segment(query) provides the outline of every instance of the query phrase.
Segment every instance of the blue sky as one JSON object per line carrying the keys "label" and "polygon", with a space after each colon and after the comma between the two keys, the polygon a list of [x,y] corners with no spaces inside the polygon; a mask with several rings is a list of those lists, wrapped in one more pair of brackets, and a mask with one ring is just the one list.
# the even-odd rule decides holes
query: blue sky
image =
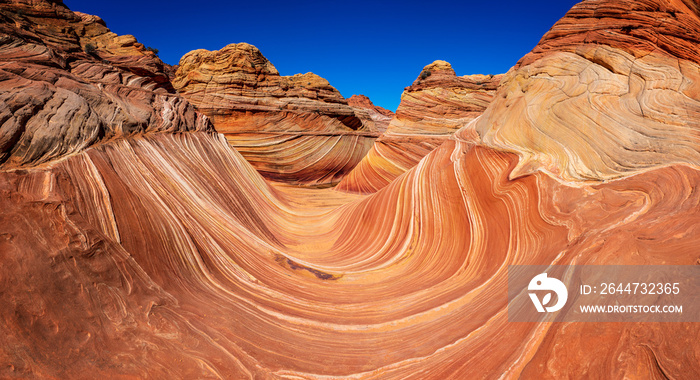
{"label": "blue sky", "polygon": [[411,84],[424,66],[438,59],[449,61],[458,75],[504,73],[534,47],[545,32],[577,2],[572,0],[522,1],[456,1],[452,2],[408,1],[306,1],[302,2],[260,1],[187,1],[175,0],[164,2],[125,0],[117,1],[63,0],[70,9],[101,16],[112,31],[118,34],[132,34],[143,44],[159,49],[161,58],[167,63],[176,65],[186,52],[200,48],[215,50],[233,42],[247,42],[258,47],[283,75],[313,72],[325,78],[346,97],[356,94],[365,94],[376,104],[392,110],[398,106],[403,89]]}

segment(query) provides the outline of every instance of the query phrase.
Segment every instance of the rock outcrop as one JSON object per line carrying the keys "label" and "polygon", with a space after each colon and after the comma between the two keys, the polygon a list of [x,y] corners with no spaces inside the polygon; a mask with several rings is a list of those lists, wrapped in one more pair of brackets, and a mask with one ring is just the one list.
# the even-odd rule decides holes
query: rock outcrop
{"label": "rock outcrop", "polygon": [[472,75],[457,77],[449,62],[436,61],[424,68],[413,84],[405,89],[395,116],[391,121],[386,131],[375,143],[370,151],[357,166],[337,186],[338,190],[363,193],[372,193],[382,188],[415,165],[426,155],[449,138],[453,133],[473,120],[484,111],[491,101],[502,75]]}
{"label": "rock outcrop", "polygon": [[[72,378],[449,379],[509,378],[700,379],[700,323],[509,322],[508,273],[509,265],[680,265],[696,268],[700,262],[700,165],[695,113],[698,98],[697,65],[687,49],[634,50],[651,39],[619,46],[614,38],[576,46],[573,54],[562,46],[545,53],[538,47],[504,78],[487,110],[382,189],[367,195],[270,183],[221,136],[211,132],[186,102],[168,91],[168,84],[92,58],[70,59],[61,67],[61,57],[83,57],[78,44],[68,54],[50,43],[74,37],[65,20],[82,21],[58,2],[33,0],[0,5],[3,18],[25,26],[23,41],[1,36],[0,58],[10,74],[27,80],[56,78],[38,87],[65,90],[68,77],[87,90],[75,92],[96,106],[115,103],[143,119],[156,120],[157,111],[131,94],[161,94],[193,114],[178,128],[158,129],[148,122],[143,129],[75,146],[63,146],[68,117],[83,109],[74,101],[13,112],[34,121],[37,130],[51,132],[50,150],[25,163],[11,155],[0,175],[0,378]],[[675,16],[644,32],[669,30],[679,36],[700,26],[698,1],[629,2],[616,16],[634,22],[659,15],[649,7],[672,7]],[[607,16],[620,2],[587,0],[572,9],[562,23],[582,34],[616,35],[614,31],[580,17],[584,10]],[[94,83],[72,73],[74,63],[85,72],[106,72],[127,84]],[[0,96],[12,93],[29,105],[36,92],[0,86]],[[428,127],[433,131],[454,128],[435,116]],[[396,130],[418,131],[407,116]],[[11,152],[22,146],[21,140],[3,142]],[[612,136],[628,149],[613,149]],[[37,118],[50,110],[54,117]]]}
{"label": "rock outcrop", "polygon": [[394,116],[394,112],[375,105],[372,102],[366,95],[353,95],[347,99],[348,105],[356,109],[366,110],[372,120],[375,124],[376,130],[379,133],[384,133],[388,127],[390,122]]}
{"label": "rock outcrop", "polygon": [[539,45],[505,76],[493,103],[474,126],[484,144],[518,153],[521,159],[514,176],[543,169],[566,180],[606,180],[674,163],[694,164],[700,161],[700,19],[697,1],[664,0],[620,1],[586,0],[577,5],[543,37]]}
{"label": "rock outcrop", "polygon": [[61,2],[18,0],[0,4],[0,158],[0,168],[19,168],[33,166],[74,153],[103,141],[146,132],[171,132],[197,130],[210,130],[211,126],[203,115],[197,115],[193,107],[175,93],[164,71],[164,64],[131,36],[119,36],[110,32],[99,17],[70,12]]}
{"label": "rock outcrop", "polygon": [[257,48],[247,43],[230,44],[218,51],[195,50],[182,57],[173,84],[181,94],[211,119],[217,131],[224,134],[232,145],[267,178],[272,180],[305,185],[327,185],[336,183],[360,161],[378,135],[375,124],[365,110],[353,109],[336,89],[324,79],[312,73],[282,76]]}

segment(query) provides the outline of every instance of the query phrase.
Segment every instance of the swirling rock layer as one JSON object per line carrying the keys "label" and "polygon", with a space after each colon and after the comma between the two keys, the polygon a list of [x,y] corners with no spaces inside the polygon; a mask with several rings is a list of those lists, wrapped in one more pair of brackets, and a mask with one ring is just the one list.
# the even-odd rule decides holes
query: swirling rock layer
{"label": "swirling rock layer", "polygon": [[[700,323],[512,323],[508,321],[507,270],[513,264],[558,265],[695,265],[700,263],[700,162],[693,155],[698,152],[692,115],[698,96],[692,59],[678,58],[676,67],[670,64],[671,50],[657,50],[631,60],[628,46],[583,44],[573,52],[551,51],[509,72],[487,110],[383,188],[369,195],[269,183],[221,136],[209,130],[193,131],[204,119],[195,115],[176,133],[127,133],[60,151],[63,141],[49,140],[56,148],[20,168],[0,170],[0,378],[207,378],[326,379],[619,378],[700,378]],[[66,108],[38,126],[64,139],[67,123],[51,124],[81,108],[65,102]],[[24,2],[43,15],[59,14],[81,23],[59,3]],[[109,85],[87,85],[80,96],[116,101]],[[154,109],[127,97],[117,103],[132,113],[154,117]],[[14,70],[35,79],[52,70],[68,75],[56,63],[34,73],[28,68]],[[132,83],[157,83],[136,73],[117,93],[132,94]],[[50,18],[35,26],[49,42],[68,28],[41,29]],[[636,142],[635,149],[616,149],[608,143],[614,133],[621,143]],[[163,81],[158,91],[191,110]],[[700,8],[697,3],[675,2],[686,7],[688,18]],[[584,1],[573,13],[593,3],[603,10],[609,3]],[[24,111],[31,119],[54,108]],[[619,91],[625,79],[633,97]],[[95,64],[99,70],[115,70],[111,64]],[[18,140],[8,143],[11,152],[23,144]],[[638,17],[630,4],[629,18]]]}
{"label": "swirling rock layer", "polygon": [[298,74],[290,77],[280,76],[277,70],[256,47],[245,43],[227,45],[218,51],[195,50],[182,57],[173,83],[179,92],[212,120],[215,126],[242,155],[267,178],[277,181],[310,185],[322,185],[335,184],[358,163],[370,148],[380,131],[366,109],[350,107],[340,93],[324,79],[312,73]]}
{"label": "swirling rock layer", "polygon": [[492,104],[474,126],[484,144],[519,153],[521,160],[515,175],[545,169],[564,179],[581,180],[604,180],[674,163],[697,164],[700,159],[700,22],[697,1],[591,1],[579,3],[544,36],[540,44],[506,75]]}
{"label": "swirling rock layer", "polygon": [[371,193],[381,189],[407,170],[414,166],[426,155],[450,137],[455,131],[464,126],[482,113],[490,102],[502,75],[473,75],[457,77],[450,64],[443,61],[437,61],[425,67],[412,86],[406,88],[403,94],[396,115],[391,121],[386,131],[375,143],[369,152],[353,171],[349,173],[337,187],[339,190],[364,193]]}
{"label": "swirling rock layer", "polygon": [[210,123],[201,115],[197,115],[193,107],[176,94],[163,70],[163,63],[131,36],[119,36],[109,31],[99,17],[70,12],[61,2],[14,0],[0,5],[0,168],[14,168],[32,166],[79,151],[99,142],[146,132],[170,132],[211,129]]}
{"label": "swirling rock layer", "polygon": [[0,312],[5,338],[0,350],[2,376],[79,377],[84,373],[140,377],[317,378],[324,376],[394,379],[436,379],[490,376],[556,378],[563,373],[588,373],[594,377],[662,376],[690,379],[699,375],[697,338],[700,333],[698,324],[609,323],[579,324],[508,323],[506,310],[507,266],[512,264],[694,264],[698,259],[700,190],[700,171],[684,166],[672,166],[604,184],[570,187],[542,173],[509,180],[518,157],[478,146],[458,136],[431,153],[405,175],[372,196],[349,197],[329,189],[298,193],[290,188],[271,188],[222,138],[207,134],[145,136],[108,143],[40,170],[2,174],[0,185],[4,305]]}

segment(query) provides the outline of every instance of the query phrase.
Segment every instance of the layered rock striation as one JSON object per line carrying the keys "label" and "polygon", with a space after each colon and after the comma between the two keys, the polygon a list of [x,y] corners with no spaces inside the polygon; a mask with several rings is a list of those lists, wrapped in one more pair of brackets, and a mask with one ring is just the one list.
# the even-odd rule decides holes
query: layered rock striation
{"label": "layered rock striation", "polygon": [[231,144],[269,180],[308,185],[324,185],[335,184],[361,160],[379,133],[372,118],[365,109],[350,107],[340,93],[324,79],[312,73],[282,76],[257,48],[247,43],[230,44],[218,51],[195,50],[182,57],[173,83],[179,92],[212,120],[218,132],[223,133]]}
{"label": "layered rock striation", "polygon": [[695,164],[700,160],[700,21],[697,1],[681,1],[653,0],[616,2],[599,0],[580,2],[543,37],[538,46],[521,60],[505,77],[493,103],[474,126],[484,144],[518,153],[521,159],[515,175],[544,170],[567,180],[607,180],[674,163]]}
{"label": "layered rock striation", "polygon": [[[270,183],[219,135],[209,132],[200,116],[182,120],[186,127],[163,130],[151,127],[74,147],[67,153],[44,154],[42,159],[0,168],[0,378],[126,378],[403,379],[498,378],[557,379],[564,377],[700,379],[700,323],[615,323],[513,323],[508,320],[508,266],[513,265],[698,265],[700,238],[700,160],[694,159],[696,130],[691,117],[699,97],[690,60],[671,50],[654,50],[634,59],[626,78],[631,95],[611,91],[624,83],[624,74],[601,70],[632,53],[612,41],[576,48],[577,53],[554,51],[522,63],[505,77],[488,109],[386,186],[369,195]],[[14,2],[13,7],[44,12],[33,30],[48,41],[63,39],[63,19],[77,20],[60,2]],[[653,4],[676,6],[676,20],[649,30],[693,28],[700,25],[698,2],[659,2]],[[583,8],[603,13],[618,2],[584,1],[564,17],[570,27],[584,34],[599,23],[574,23]],[[50,123],[81,108],[69,102],[47,122],[54,136],[64,136],[71,123]],[[167,84],[133,74],[128,83],[143,83],[188,107],[187,102],[168,92]],[[610,149],[608,133],[617,133],[619,142],[653,143],[654,149]],[[154,109],[127,96],[120,106],[154,117]],[[83,94],[114,100],[111,85],[86,86],[99,92]],[[634,21],[648,15],[631,3],[620,16]],[[115,66],[94,62],[98,69],[125,74]],[[625,169],[595,164],[605,156]],[[69,71],[52,64],[38,73]],[[122,83],[119,94],[138,91]],[[40,78],[25,61],[27,76]],[[588,69],[574,76],[584,58]],[[31,51],[50,51],[38,43]],[[9,143],[11,153],[23,140]],[[674,140],[675,152],[664,151]],[[678,66],[665,65],[675,56]],[[49,146],[63,147],[57,138]],[[597,167],[596,176],[583,175]]]}
{"label": "layered rock striation", "polygon": [[[347,99],[348,105],[356,109],[366,110],[372,120],[375,124],[376,132],[383,133],[385,132],[394,116],[394,112],[375,105],[372,102],[366,95],[353,95]],[[359,112],[359,116],[365,114]]]}
{"label": "layered rock striation", "polygon": [[391,121],[386,131],[375,143],[367,155],[358,165],[338,186],[338,190],[363,193],[371,193],[381,189],[407,170],[414,166],[427,154],[445,141],[456,131],[480,115],[491,101],[502,75],[470,75],[458,77],[448,62],[436,61],[424,68],[413,84],[405,89],[395,116]]}
{"label": "layered rock striation", "polygon": [[0,169],[29,167],[78,152],[85,148],[107,140],[149,132],[171,132],[201,130],[211,130],[211,125],[204,116],[196,113],[194,107],[176,94],[164,71],[164,64],[132,36],[119,36],[109,31],[100,17],[71,12],[60,2],[17,0],[0,4],[0,145]]}
{"label": "layered rock striation", "polygon": [[512,323],[508,321],[507,274],[508,265],[694,264],[698,259],[700,193],[687,184],[700,184],[700,170],[674,165],[602,184],[572,186],[541,172],[510,179],[519,157],[475,144],[456,135],[395,181],[373,195],[343,199],[331,188],[307,194],[269,184],[221,138],[202,133],[149,135],[116,140],[38,169],[0,175],[0,247],[3,253],[3,305],[0,314],[5,338],[0,346],[1,376],[76,378],[87,372],[108,377],[200,377],[441,379],[499,374],[509,377],[556,378],[563,373],[588,373],[596,377],[620,376],[694,378],[700,374],[696,359],[698,323]]}

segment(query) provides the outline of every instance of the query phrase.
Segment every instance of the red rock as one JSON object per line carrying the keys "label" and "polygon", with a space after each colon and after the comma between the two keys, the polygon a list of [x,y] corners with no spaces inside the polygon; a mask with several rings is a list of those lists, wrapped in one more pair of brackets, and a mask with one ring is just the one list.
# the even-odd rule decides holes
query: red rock
{"label": "red rock", "polygon": [[[698,323],[515,323],[508,320],[507,278],[509,265],[695,265],[700,263],[700,166],[694,156],[696,127],[679,128],[678,118],[692,122],[698,93],[692,60],[676,59],[674,66],[666,53],[651,53],[632,61],[633,54],[612,46],[578,47],[580,55],[555,50],[506,74],[487,110],[387,185],[370,196],[268,183],[221,135],[193,129],[194,118],[167,134],[150,129],[68,149],[70,154],[43,153],[43,165],[28,164],[17,170],[0,169],[0,364],[0,378],[347,378],[370,379],[525,378],[700,378]],[[49,50],[48,45],[74,37],[62,35],[68,11],[58,3],[28,2],[45,17],[25,33],[32,49],[18,39],[0,46],[2,64],[34,81],[63,85],[69,78],[90,91],[71,92],[99,105],[118,94],[155,93],[188,104],[149,77],[129,76],[153,91],[130,88],[128,84],[96,86],[60,66],[62,54],[81,56],[80,51]],[[49,121],[81,110],[66,102],[60,113],[49,106],[23,111],[40,131],[63,132]],[[638,145],[636,150],[610,150],[608,133],[620,136],[660,136],[653,146]],[[147,101],[124,95],[120,104],[134,114],[154,115]],[[96,60],[81,71],[111,73],[113,81],[126,72]],[[0,87],[1,93],[29,99],[44,93]],[[566,117],[545,119],[532,130],[531,121],[553,109]],[[584,122],[581,113],[594,121],[583,134],[569,120]],[[610,161],[632,169],[609,174]],[[430,131],[451,125],[436,116]],[[596,154],[607,153],[605,165],[596,166]],[[33,30],[42,30],[42,41],[30,38]],[[46,145],[64,149],[59,137]],[[409,121],[395,127],[417,131]],[[635,99],[619,89],[626,82]],[[639,78],[648,79],[641,88],[635,86]],[[589,168],[600,169],[581,179]]]}
{"label": "red rock", "polygon": [[[699,371],[693,356],[681,354],[695,348],[691,337],[699,333],[697,324],[566,324],[545,329],[534,323],[508,323],[505,290],[508,264],[652,264],[692,264],[697,258],[700,192],[682,186],[700,183],[700,171],[684,166],[662,168],[641,175],[598,185],[569,186],[542,173],[509,180],[518,157],[460,139],[446,142],[403,176],[372,196],[328,202],[330,189],[308,193],[318,204],[289,188],[271,188],[244,159],[208,133],[175,134],[161,134],[117,140],[30,172],[1,173],[0,191],[2,248],[5,288],[11,290],[0,317],[9,328],[0,354],[12,367],[2,367],[2,375],[33,375],[39,367],[46,376],[67,378],[86,372],[110,375],[181,377],[230,373],[232,377],[317,376],[408,378],[419,372],[421,378],[478,377],[486,373],[555,376],[558,371],[576,371],[588,362],[587,371],[601,377],[620,369],[623,374],[650,374],[659,369],[674,377],[691,377]],[[595,360],[602,353],[624,358],[625,367],[611,367]],[[567,361],[543,367],[552,357],[564,357]],[[599,350],[584,350],[578,343],[589,346],[595,337]],[[209,367],[198,366],[199,357],[212,361]],[[141,353],[143,343],[154,349]],[[631,344],[617,344],[627,338]]]}
{"label": "red rock", "polygon": [[609,46],[623,50],[638,57],[654,52],[700,64],[700,8],[697,0],[623,0],[619,1],[601,0],[585,0],[576,5],[559,21],[550,30],[533,50],[520,61],[518,65],[527,65],[546,54],[556,51],[575,52],[578,45],[590,44]]}
{"label": "red rock", "polygon": [[493,102],[473,127],[483,144],[517,153],[521,158],[515,176],[542,170],[566,180],[584,180],[597,181],[623,177],[653,168],[674,164],[696,165],[700,160],[700,66],[698,58],[700,33],[700,17],[697,12],[697,3],[664,0],[622,1],[586,0],[577,5],[545,35],[539,45],[504,77]]}
{"label": "red rock", "polygon": [[366,110],[356,110],[349,106],[341,94],[324,79],[312,73],[298,74],[290,77],[280,76],[277,70],[256,47],[245,43],[229,45],[218,51],[195,50],[185,55],[181,60],[173,83],[179,92],[212,120],[217,130],[225,135],[230,143],[267,178],[277,181],[308,185],[334,185],[360,161],[378,135],[377,128]]}
{"label": "red rock", "polygon": [[392,111],[374,105],[368,97],[364,95],[353,95],[347,99],[348,105],[356,109],[362,109],[367,110],[370,116],[371,120],[373,120],[376,126],[376,131],[380,133],[384,133],[388,127],[389,124],[394,115]]}
{"label": "red rock", "polygon": [[171,132],[195,130],[211,130],[211,126],[203,115],[197,115],[193,107],[176,94],[163,70],[163,63],[136,41],[133,36],[118,36],[107,29],[99,17],[70,12],[61,2],[35,1],[26,0],[0,4],[0,12],[3,16],[0,26],[1,39],[0,50],[0,167],[5,169],[32,166],[80,151],[99,142],[146,132]]}
{"label": "red rock", "polygon": [[444,61],[437,61],[425,67],[413,84],[405,89],[395,117],[391,122],[386,132],[379,138],[366,156],[341,182],[336,188],[343,191],[366,193],[372,193],[382,188],[416,164],[426,155],[449,138],[454,132],[479,116],[485,109],[491,100],[502,75],[473,75],[457,77],[450,64]]}

